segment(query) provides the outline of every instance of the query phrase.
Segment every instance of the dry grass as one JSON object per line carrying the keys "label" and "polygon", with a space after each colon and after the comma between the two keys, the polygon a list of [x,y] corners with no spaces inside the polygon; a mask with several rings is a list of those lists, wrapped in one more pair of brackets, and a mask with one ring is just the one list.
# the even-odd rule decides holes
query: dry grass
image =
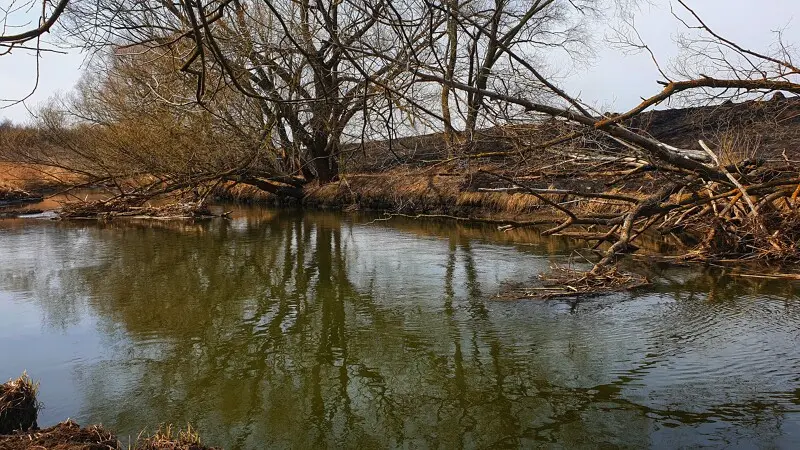
{"label": "dry grass", "polygon": [[100,426],[91,426],[83,429],[77,424],[69,420],[46,429],[28,432],[22,432],[4,436],[0,436],[0,449],[7,450],[37,450],[46,449],[69,450],[117,450],[120,446],[114,434]]}
{"label": "dry grass", "polygon": [[215,450],[215,448],[203,446],[196,431],[189,427],[185,430],[176,429],[171,426],[160,427],[158,431],[149,437],[139,437],[134,446],[127,447],[122,445],[114,433],[99,425],[94,425],[82,428],[74,422],[68,420],[52,427],[40,430],[19,431],[12,434],[0,435],[0,450],[40,450],[45,449],[68,450],[145,450]]}
{"label": "dry grass", "polygon": [[340,181],[320,186],[311,186],[307,188],[306,203],[327,207],[355,205],[369,209],[387,209],[397,211],[430,211],[456,205],[461,177],[427,174],[423,171],[397,170],[378,174],[349,174]]}
{"label": "dry grass", "polygon": [[50,189],[54,189],[82,182],[81,176],[63,169],[36,165],[7,162],[0,162],[0,188],[15,189],[31,192],[39,192]]}
{"label": "dry grass", "polygon": [[179,428],[175,428],[170,424],[160,426],[158,430],[152,435],[147,437],[140,437],[137,442],[135,448],[137,450],[203,450],[209,448],[202,445],[199,435],[189,424],[185,430]]}
{"label": "dry grass", "polygon": [[20,430],[27,430],[36,427],[36,422],[38,414],[39,404],[36,398],[38,390],[38,383],[34,383],[25,373],[17,379],[10,380],[4,384],[0,385],[0,434],[6,434]]}
{"label": "dry grass", "polygon": [[[341,181],[320,186],[308,186],[305,203],[316,206],[384,210],[403,213],[446,214],[475,217],[490,217],[494,219],[524,220],[545,215],[560,215],[536,196],[525,192],[486,191],[481,189],[496,186],[489,180],[482,179],[473,173],[454,175],[443,173],[432,173],[428,170],[397,169],[377,174],[349,174]],[[546,194],[546,199],[566,205],[572,210],[581,213],[617,213],[625,210],[629,206],[620,202],[596,199],[577,198],[567,194]],[[635,192],[626,194],[637,198],[643,195]],[[609,193],[619,193],[620,189],[608,188]]]}

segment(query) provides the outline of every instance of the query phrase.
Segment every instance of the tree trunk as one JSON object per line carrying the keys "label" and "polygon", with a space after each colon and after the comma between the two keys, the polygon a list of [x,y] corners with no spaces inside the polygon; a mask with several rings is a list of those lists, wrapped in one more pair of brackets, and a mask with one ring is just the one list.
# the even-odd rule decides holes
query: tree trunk
{"label": "tree trunk", "polygon": [[[458,0],[449,0],[448,7],[450,14],[447,21],[448,45],[448,59],[445,71],[445,78],[449,81],[453,80],[457,58],[457,26],[455,14],[457,14],[459,5]],[[444,134],[448,157],[452,157],[455,131],[452,125],[449,100],[450,88],[449,84],[442,84],[441,99],[442,115],[444,122]]]}
{"label": "tree trunk", "polygon": [[317,132],[313,143],[310,149],[309,149],[313,159],[313,165],[316,172],[317,178],[321,184],[325,184],[334,181],[338,180],[339,176],[338,157],[337,145],[329,143],[330,135],[325,132]]}

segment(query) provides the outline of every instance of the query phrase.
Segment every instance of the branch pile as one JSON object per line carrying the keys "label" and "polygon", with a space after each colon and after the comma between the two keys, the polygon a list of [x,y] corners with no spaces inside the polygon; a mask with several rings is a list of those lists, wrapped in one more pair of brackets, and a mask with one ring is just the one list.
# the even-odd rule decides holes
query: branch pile
{"label": "branch pile", "polygon": [[66,203],[59,213],[59,217],[63,219],[95,219],[110,220],[116,218],[141,218],[164,219],[193,219],[217,217],[209,208],[205,202],[189,202],[171,203],[161,206],[142,206],[142,199],[115,198],[110,200],[102,200],[87,202]]}
{"label": "branch pile", "polygon": [[583,271],[564,266],[553,266],[550,271],[539,275],[540,286],[530,287],[519,287],[498,294],[498,299],[517,299],[524,298],[543,299],[566,298],[583,298],[608,293],[628,290],[647,285],[649,282],[645,277],[620,270],[616,267],[611,267],[601,271]]}

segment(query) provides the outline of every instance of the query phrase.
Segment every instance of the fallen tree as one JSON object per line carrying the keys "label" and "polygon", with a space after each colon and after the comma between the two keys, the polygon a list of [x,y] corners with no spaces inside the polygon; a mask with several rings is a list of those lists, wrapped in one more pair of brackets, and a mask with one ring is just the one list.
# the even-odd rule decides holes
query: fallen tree
{"label": "fallen tree", "polygon": [[[409,3],[406,10],[416,19],[405,19],[395,5],[380,1],[366,7],[351,1],[319,9],[302,2],[299,15],[282,3],[264,6],[252,23],[238,17],[242,6],[206,8],[201,4],[181,3],[186,9],[165,11],[159,2],[146,2],[140,15],[115,16],[111,2],[102,10],[121,22],[127,45],[116,47],[112,75],[84,88],[82,110],[92,117],[93,126],[79,125],[80,133],[58,133],[58,122],[43,115],[55,142],[69,148],[70,156],[51,163],[73,166],[114,187],[127,208],[138,208],[150,198],[169,194],[194,203],[222,185],[247,184],[282,197],[305,198],[312,178],[324,185],[337,179],[340,163],[374,150],[367,140],[374,116],[382,119],[387,129],[389,154],[399,163],[405,156],[395,151],[397,129],[414,132],[411,118],[441,129],[446,157],[425,162],[453,173],[494,180],[477,188],[500,196],[511,195],[534,199],[547,213],[544,219],[520,222],[483,218],[516,227],[552,222],[545,235],[565,234],[588,241],[600,254],[591,274],[606,274],[620,256],[635,251],[642,236],[655,230],[684,244],[683,259],[797,261],[798,196],[800,185],[795,154],[768,154],[759,142],[742,139],[669,139],[647,127],[652,109],[669,101],[699,102],[709,109],[730,109],[728,101],[749,101],[792,110],[800,90],[800,70],[793,62],[792,47],[779,42],[776,53],[752,51],[718,34],[682,1],[678,0],[686,29],[695,34],[685,47],[706,67],[688,66],[676,75],[661,71],[660,90],[622,114],[600,113],[560,86],[537,65],[524,44],[577,52],[571,43],[582,41],[568,14],[583,14],[597,2],[538,2],[518,10],[502,2],[486,6],[472,2]],[[480,123],[509,131],[509,147],[479,152]],[[582,178],[608,173],[607,190],[554,185],[560,173]],[[525,137],[512,135],[520,123],[553,131]],[[158,58],[143,71],[138,68],[136,49]],[[276,19],[266,36],[254,36],[252,25]],[[649,52],[649,48],[632,32],[624,44]],[[348,131],[362,139],[350,148],[338,140]],[[262,59],[277,51],[287,67]],[[470,163],[497,159],[501,162],[474,170]],[[779,126],[778,112],[757,119]],[[144,16],[164,25],[164,29],[140,22]],[[431,97],[450,112],[428,107]],[[462,132],[453,113],[464,111]],[[287,42],[269,43],[283,31]],[[553,40],[537,41],[537,29]],[[379,46],[368,43],[368,37],[381,37]],[[184,73],[192,74],[196,83],[185,83]],[[330,16],[336,11],[350,13],[349,17]],[[121,205],[109,202],[99,205],[113,209]],[[347,34],[336,26],[348,22]],[[616,189],[621,183],[635,190]],[[364,123],[350,122],[357,115]],[[650,181],[636,185],[646,175]]]}
{"label": "fallen tree", "polygon": [[[618,162],[640,162],[635,170],[648,170],[661,174],[662,182],[656,189],[633,198],[537,187],[515,176],[513,171],[494,171],[489,174],[507,183],[496,190],[533,195],[561,219],[543,234],[555,234],[578,228],[572,235],[595,243],[594,248],[605,247],[591,274],[604,275],[620,256],[635,250],[634,240],[653,228],[667,234],[686,233],[697,239],[687,246],[683,259],[706,260],[760,260],[783,263],[800,261],[798,198],[800,179],[795,163],[784,153],[783,160],[765,159],[757,147],[750,156],[722,162],[723,149],[711,147],[701,140],[693,143],[693,148],[679,148],[655,137],[635,125],[645,111],[668,100],[688,95],[702,96],[711,106],[721,98],[738,99],[775,97],[777,103],[787,94],[800,95],[800,69],[794,65],[787,46],[781,45],[781,55],[772,56],[748,50],[717,34],[684,2],[678,1],[703,35],[697,42],[715,46],[725,57],[719,59],[716,76],[702,74],[686,79],[671,79],[664,73],[663,89],[628,111],[618,114],[594,114],[590,107],[546,79],[518,55],[514,58],[556,98],[561,99],[562,105],[538,102],[513,92],[488,89],[446,78],[421,67],[414,69],[419,81],[446,85],[453,89],[481,96],[535,115],[549,117],[575,125],[571,131],[549,141],[537,143],[537,149],[552,148],[585,135],[598,132],[615,144],[614,157]],[[626,205],[620,211],[587,213],[574,207],[575,201],[552,201],[565,194],[576,200],[616,200],[615,206]],[[597,152],[596,146],[577,150],[585,159],[600,162],[609,155]],[[460,17],[464,23],[480,29],[481,25],[467,17]],[[562,154],[563,164],[568,164],[572,155]],[[644,43],[635,43],[640,48],[648,49]]]}

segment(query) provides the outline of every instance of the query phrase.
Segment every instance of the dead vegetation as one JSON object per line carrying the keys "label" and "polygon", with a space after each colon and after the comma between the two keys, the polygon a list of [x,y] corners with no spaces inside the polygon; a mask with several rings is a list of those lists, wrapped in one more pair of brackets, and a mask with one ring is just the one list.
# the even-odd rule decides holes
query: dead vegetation
{"label": "dead vegetation", "polygon": [[18,379],[10,380],[4,384],[0,385],[0,434],[6,434],[20,430],[24,431],[37,427],[37,420],[39,405],[36,398],[38,387],[26,374],[21,375]]}
{"label": "dead vegetation", "polygon": [[75,202],[65,204],[59,212],[59,217],[63,219],[90,219],[111,220],[117,218],[141,219],[145,218],[156,219],[199,219],[217,217],[221,216],[212,212],[206,203],[201,201],[193,202],[168,203],[160,206],[142,205],[143,200],[136,198],[115,198],[107,200],[99,200],[88,202]]}
{"label": "dead vegetation", "polygon": [[171,425],[163,425],[151,436],[139,438],[136,445],[136,450],[203,450],[209,448],[202,445],[200,438],[196,431],[189,425],[185,430],[175,428]]}
{"label": "dead vegetation", "polygon": [[122,450],[126,448],[137,450],[213,450],[209,447],[203,446],[196,431],[190,426],[185,430],[175,428],[170,425],[159,427],[157,432],[149,436],[140,436],[133,447],[126,447],[122,445],[114,434],[100,425],[94,425],[83,428],[69,420],[45,429],[38,429],[37,418],[40,405],[37,399],[38,383],[35,383],[24,373],[19,378],[0,385],[0,450],[32,450],[46,449],[69,450]]}
{"label": "dead vegetation", "polygon": [[170,426],[164,427],[152,436],[139,438],[133,446],[127,446],[121,443],[114,433],[100,425],[94,425],[82,428],[75,422],[68,420],[52,427],[33,431],[17,432],[12,434],[0,435],[0,450],[37,450],[44,449],[69,450],[213,450],[213,448],[202,445],[196,432],[190,428],[186,431],[180,430],[175,430]]}
{"label": "dead vegetation", "polygon": [[48,428],[34,431],[22,432],[6,435],[0,435],[0,450],[23,450],[46,449],[71,450],[116,450],[121,448],[115,435],[101,426],[93,426],[82,428],[77,424],[69,420]]}
{"label": "dead vegetation", "polygon": [[[701,165],[716,175],[697,174],[682,168],[630,157],[611,142],[596,139],[550,147],[551,152],[525,154],[537,139],[544,139],[548,125],[518,127],[510,144],[522,145],[517,152],[503,151],[504,156],[479,154],[466,160],[462,158],[418,168],[407,165],[376,174],[350,174],[340,181],[308,189],[305,201],[311,205],[386,210],[408,215],[421,214],[489,222],[510,229],[530,226],[543,227],[544,235],[562,235],[585,240],[596,250],[604,250],[599,266],[610,267],[621,255],[637,251],[641,236],[655,234],[669,239],[686,261],[758,260],[786,265],[800,261],[799,201],[800,179],[796,167],[800,152],[786,143],[759,138],[772,130],[758,101],[722,106],[727,117],[739,115],[730,127],[747,121],[747,128],[707,127],[708,117],[716,118],[712,108],[654,112],[644,117],[659,125],[656,131],[669,137],[663,116],[675,119],[674,127],[691,129],[708,159]],[[800,116],[800,103],[797,99],[769,100],[769,106],[787,116],[782,134],[800,136],[799,128],[786,122]],[[731,137],[746,132],[757,149],[748,151],[742,138]],[[712,150],[705,140],[723,145]],[[673,139],[687,139],[672,134]]]}
{"label": "dead vegetation", "polygon": [[616,267],[611,267],[601,271],[575,269],[570,266],[555,265],[547,272],[539,275],[539,284],[532,286],[515,286],[500,292],[495,298],[499,300],[534,299],[575,298],[585,298],[613,292],[625,291],[647,285],[649,281],[641,275],[623,271]]}

